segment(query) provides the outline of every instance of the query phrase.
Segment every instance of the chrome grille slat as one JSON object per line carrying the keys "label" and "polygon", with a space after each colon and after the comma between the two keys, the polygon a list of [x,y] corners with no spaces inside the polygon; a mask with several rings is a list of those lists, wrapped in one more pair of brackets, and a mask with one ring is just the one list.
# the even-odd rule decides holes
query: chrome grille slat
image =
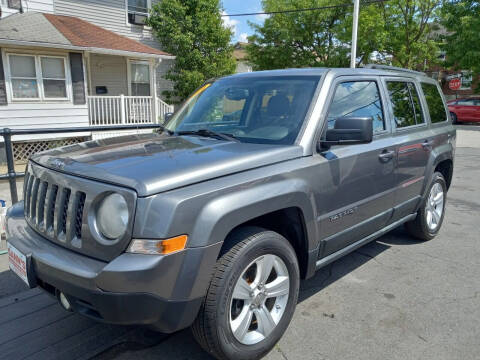
{"label": "chrome grille slat", "polygon": [[47,182],[43,181],[42,181],[39,188],[38,192],[36,208],[36,224],[41,228],[43,228],[44,216],[45,210],[44,212],[45,205],[46,195],[48,184]]}
{"label": "chrome grille slat", "polygon": [[28,186],[30,174],[29,175],[28,168],[25,174],[23,188],[23,192],[24,196],[26,194],[26,190]]}
{"label": "chrome grille slat", "polygon": [[55,237],[61,241],[66,242],[66,226],[68,210],[69,201],[70,201],[71,190],[68,188],[59,188],[59,192],[60,194],[56,204],[54,219]]}
{"label": "chrome grille slat", "polygon": [[54,184],[55,185],[51,185],[47,199],[47,204],[45,212],[46,212],[46,231],[49,232],[53,232],[54,218],[55,209],[56,201],[58,193],[58,186]]}
{"label": "chrome grille slat", "polygon": [[31,195],[31,191],[33,183],[34,177],[32,176],[30,176],[28,180],[28,183],[26,187],[26,192],[24,195],[25,202],[26,202],[24,206],[24,212],[26,216],[30,217],[30,211]]}
{"label": "chrome grille slat", "polygon": [[31,218],[33,222],[35,222],[36,212],[36,205],[37,201],[38,191],[40,180],[37,178],[35,178],[33,184],[31,192],[30,206],[29,211],[29,217]]}
{"label": "chrome grille slat", "polygon": [[75,223],[74,236],[78,239],[82,238],[81,237],[82,226],[83,220],[83,212],[85,204],[86,194],[83,192],[78,192],[78,204],[76,208],[75,219]]}

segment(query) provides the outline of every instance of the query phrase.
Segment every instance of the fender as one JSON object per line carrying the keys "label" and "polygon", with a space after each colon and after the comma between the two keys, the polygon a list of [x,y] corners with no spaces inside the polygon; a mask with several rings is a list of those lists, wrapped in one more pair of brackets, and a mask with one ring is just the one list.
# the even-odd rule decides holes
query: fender
{"label": "fender", "polygon": [[207,246],[224,241],[229,232],[237,226],[255,218],[279,210],[292,207],[299,208],[303,216],[308,242],[308,250],[315,249],[318,245],[315,222],[313,196],[313,192],[305,180],[296,177],[288,178],[284,176],[272,176],[264,179],[222,188],[211,182],[199,184],[182,189],[145,198],[138,198],[137,211],[133,234],[135,238],[166,238],[182,234],[189,234],[187,248]]}
{"label": "fender", "polygon": [[212,243],[220,242],[224,240],[230,231],[239,225],[257,217],[282,209],[294,207],[299,208],[303,216],[308,242],[307,248],[311,250],[317,247],[316,233],[313,209],[310,199],[310,191],[305,181],[298,179],[286,179],[282,181],[265,183],[254,187],[244,188],[217,198],[208,203],[198,215],[197,221],[193,227],[192,236],[196,241],[189,246],[203,246],[205,241]]}
{"label": "fender", "polygon": [[427,195],[427,191],[434,173],[434,171],[438,164],[446,160],[450,160],[454,161],[453,152],[454,154],[454,146],[450,143],[445,143],[441,145],[434,148],[431,153],[429,159],[426,169],[424,186],[422,190],[422,201]]}

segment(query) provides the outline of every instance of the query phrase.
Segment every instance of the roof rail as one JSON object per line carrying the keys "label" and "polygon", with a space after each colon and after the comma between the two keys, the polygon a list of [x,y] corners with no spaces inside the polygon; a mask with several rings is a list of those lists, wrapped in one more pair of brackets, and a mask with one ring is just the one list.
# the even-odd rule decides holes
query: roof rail
{"label": "roof rail", "polygon": [[370,69],[378,69],[391,71],[404,72],[411,73],[413,74],[426,76],[427,75],[423,72],[397,67],[385,65],[375,64],[366,64],[363,68]]}

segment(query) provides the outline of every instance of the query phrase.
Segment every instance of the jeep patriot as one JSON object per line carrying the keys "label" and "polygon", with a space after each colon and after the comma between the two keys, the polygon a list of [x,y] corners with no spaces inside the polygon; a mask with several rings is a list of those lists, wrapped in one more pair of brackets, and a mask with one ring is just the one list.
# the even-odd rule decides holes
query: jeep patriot
{"label": "jeep patriot", "polygon": [[102,322],[127,325],[140,324],[168,333],[191,326],[194,336],[203,348],[218,359],[258,359],[272,349],[291,321],[297,302],[300,280],[313,276],[316,270],[403,224],[414,238],[428,241],[439,233],[445,213],[446,194],[452,180],[456,135],[438,83],[418,72],[386,67],[370,66],[359,69],[298,69],[237,74],[205,83],[156,132],[91,141],[38,153],[27,164],[23,200],[10,208],[6,219],[10,268],[31,287],[37,286],[56,297],[63,308]]}

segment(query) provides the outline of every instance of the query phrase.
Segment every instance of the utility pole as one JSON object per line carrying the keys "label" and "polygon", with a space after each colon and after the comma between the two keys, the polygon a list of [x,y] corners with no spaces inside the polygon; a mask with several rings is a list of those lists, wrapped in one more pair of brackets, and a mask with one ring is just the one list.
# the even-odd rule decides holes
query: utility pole
{"label": "utility pole", "polygon": [[352,37],[351,58],[351,68],[355,68],[356,66],[357,41],[358,28],[359,16],[360,0],[354,0],[354,9],[353,18]]}

